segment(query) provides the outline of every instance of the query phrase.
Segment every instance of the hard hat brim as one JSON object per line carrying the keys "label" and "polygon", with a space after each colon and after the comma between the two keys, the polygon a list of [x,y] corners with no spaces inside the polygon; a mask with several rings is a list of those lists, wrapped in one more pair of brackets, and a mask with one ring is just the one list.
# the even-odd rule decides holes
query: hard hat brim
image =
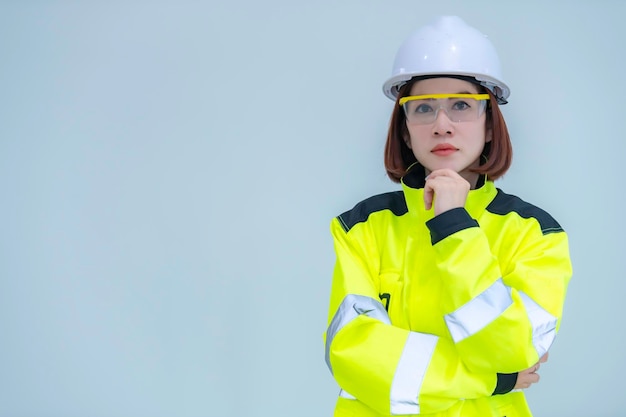
{"label": "hard hat brim", "polygon": [[400,88],[405,84],[414,78],[419,77],[426,77],[431,78],[451,76],[455,77],[467,77],[474,80],[479,84],[490,90],[494,96],[498,99],[499,104],[505,104],[510,94],[510,89],[506,84],[499,80],[484,74],[478,74],[472,73],[444,71],[446,72],[413,73],[399,74],[388,79],[383,85],[383,93],[394,102],[397,98]]}

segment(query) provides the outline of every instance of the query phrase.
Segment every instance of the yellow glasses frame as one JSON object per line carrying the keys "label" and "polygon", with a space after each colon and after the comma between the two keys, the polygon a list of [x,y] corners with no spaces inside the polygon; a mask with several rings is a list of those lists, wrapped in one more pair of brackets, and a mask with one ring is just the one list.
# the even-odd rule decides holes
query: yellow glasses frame
{"label": "yellow glasses frame", "polygon": [[424,95],[410,96],[404,97],[399,100],[399,105],[402,106],[409,101],[427,99],[455,98],[472,98],[478,100],[489,100],[490,98],[489,94],[430,94],[428,95]]}

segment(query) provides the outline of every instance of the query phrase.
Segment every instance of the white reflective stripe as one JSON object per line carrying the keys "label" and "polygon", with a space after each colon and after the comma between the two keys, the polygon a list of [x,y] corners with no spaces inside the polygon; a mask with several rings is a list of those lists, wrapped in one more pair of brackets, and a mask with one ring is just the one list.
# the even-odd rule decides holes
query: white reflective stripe
{"label": "white reflective stripe", "polygon": [[445,320],[448,328],[455,343],[457,343],[481,330],[503,313],[513,302],[511,295],[511,289],[504,284],[501,278],[493,284],[479,295],[452,313],[445,316]]}
{"label": "white reflective stripe", "polygon": [[326,333],[326,339],[325,358],[328,367],[332,374],[332,367],[330,363],[330,347],[335,336],[343,327],[360,315],[365,315],[380,321],[386,324],[391,324],[387,311],[379,300],[360,295],[349,294],[345,297],[331,321]]}
{"label": "white reflective stripe", "polygon": [[523,292],[519,291],[521,297],[532,326],[533,344],[540,358],[546,353],[555,339],[556,333],[557,318],[549,313],[527,295]]}
{"label": "white reflective stripe", "polygon": [[438,337],[433,335],[410,332],[401,357],[397,365],[395,374],[392,383],[390,397],[391,402],[390,407],[392,415],[419,414],[420,410],[418,400],[421,387],[427,368],[430,362],[436,345],[438,341]]}
{"label": "white reflective stripe", "polygon": [[341,389],[339,393],[339,397],[351,400],[356,400],[356,397],[353,396],[346,391],[342,389]]}

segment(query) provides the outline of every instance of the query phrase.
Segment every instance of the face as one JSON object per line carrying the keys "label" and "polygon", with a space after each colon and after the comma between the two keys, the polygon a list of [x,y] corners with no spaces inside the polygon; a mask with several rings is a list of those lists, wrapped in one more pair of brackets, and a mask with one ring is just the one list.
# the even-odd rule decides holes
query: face
{"label": "face", "polygon": [[[427,174],[438,169],[447,168],[456,171],[474,187],[479,175],[468,170],[479,165],[481,154],[486,142],[491,141],[491,131],[486,130],[486,115],[484,111],[477,120],[458,122],[453,122],[445,111],[439,110],[436,119],[430,124],[415,124],[407,121],[408,136],[405,140],[406,144],[412,151],[417,160],[425,169]],[[479,86],[463,80],[448,78],[433,78],[416,82],[412,87],[409,95],[446,94],[453,94],[464,93],[475,94],[480,93]]]}

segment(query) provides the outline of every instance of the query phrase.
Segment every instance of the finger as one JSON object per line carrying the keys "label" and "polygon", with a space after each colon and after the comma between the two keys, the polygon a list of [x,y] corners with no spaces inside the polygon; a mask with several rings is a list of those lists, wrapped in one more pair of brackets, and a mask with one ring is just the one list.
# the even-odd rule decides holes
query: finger
{"label": "finger", "polygon": [[431,209],[434,196],[434,190],[431,186],[427,185],[425,185],[424,190],[424,201],[426,211]]}
{"label": "finger", "polygon": [[533,384],[538,382],[540,378],[538,374],[528,372],[532,369],[528,369],[528,370],[520,372],[516,381],[515,388],[519,388],[524,389],[529,388]]}
{"label": "finger", "polygon": [[520,380],[523,382],[528,382],[532,383],[536,382],[538,375],[537,373],[531,372],[529,372],[533,370],[531,369],[520,373]]}
{"label": "finger", "polygon": [[430,173],[427,177],[429,179],[433,179],[439,177],[440,177],[463,178],[457,172],[451,169],[446,168],[442,168],[442,169],[435,170]]}

